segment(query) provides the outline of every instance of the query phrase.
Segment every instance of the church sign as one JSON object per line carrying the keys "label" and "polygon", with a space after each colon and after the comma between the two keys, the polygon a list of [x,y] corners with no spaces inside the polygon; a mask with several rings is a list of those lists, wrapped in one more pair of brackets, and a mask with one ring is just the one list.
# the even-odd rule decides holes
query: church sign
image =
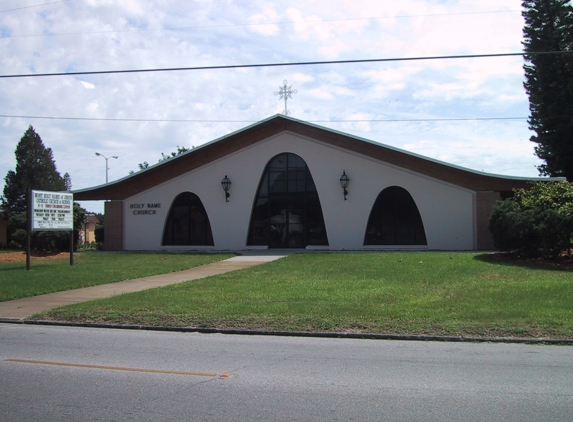
{"label": "church sign", "polygon": [[37,191],[32,190],[32,231],[69,231],[73,230],[73,194],[66,192],[59,192]]}
{"label": "church sign", "polygon": [[128,205],[132,211],[133,215],[156,215],[157,210],[161,208],[161,203],[132,203]]}
{"label": "church sign", "polygon": [[73,251],[74,247],[73,224],[73,194],[69,192],[56,192],[32,190],[28,190],[27,224],[26,253],[26,267],[29,272],[31,264],[31,231],[70,231],[70,265],[73,265]]}

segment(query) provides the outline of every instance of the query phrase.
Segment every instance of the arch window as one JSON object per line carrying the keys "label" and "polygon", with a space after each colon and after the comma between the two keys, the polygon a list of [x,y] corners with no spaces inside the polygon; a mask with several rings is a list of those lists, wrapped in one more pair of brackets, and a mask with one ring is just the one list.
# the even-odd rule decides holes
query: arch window
{"label": "arch window", "polygon": [[372,209],[367,226],[364,243],[366,245],[427,245],[425,232],[422,220],[418,209],[414,200],[410,194],[406,189],[397,186],[393,186],[383,190],[378,196]]}
{"label": "arch window", "polygon": [[266,167],[260,182],[251,216],[248,239],[248,245],[265,245],[272,248],[303,248],[309,245],[328,245],[328,240],[321,205],[313,179],[306,163],[300,156],[290,153],[285,153],[275,156]]}
{"label": "arch window", "polygon": [[214,244],[210,223],[205,209],[200,199],[196,194],[189,192],[185,192],[178,195],[171,206],[165,226],[162,245],[167,246],[185,245],[188,246],[213,246]]}

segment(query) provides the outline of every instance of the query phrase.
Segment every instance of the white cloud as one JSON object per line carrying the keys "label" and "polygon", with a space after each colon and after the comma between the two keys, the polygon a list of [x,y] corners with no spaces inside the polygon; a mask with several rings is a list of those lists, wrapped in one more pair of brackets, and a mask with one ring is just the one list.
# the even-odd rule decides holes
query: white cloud
{"label": "white cloud", "polygon": [[296,72],[292,77],[293,81],[306,83],[314,81],[315,79],[312,75]]}
{"label": "white cloud", "polygon": [[318,99],[322,99],[331,100],[334,98],[333,94],[324,90],[320,89],[311,89],[310,94],[314,97]]}
{"label": "white cloud", "polygon": [[83,86],[84,88],[89,89],[95,89],[95,85],[91,83],[83,81],[80,81],[80,82]]}
{"label": "white cloud", "polygon": [[278,22],[280,18],[278,13],[274,9],[267,7],[265,7],[262,13],[258,13],[250,17],[250,21],[254,24],[250,28],[252,31],[260,34],[265,36],[269,36],[276,35],[279,30],[279,26],[273,22]]}
{"label": "white cloud", "polygon": [[[492,59],[444,60],[307,66],[81,76],[81,80],[71,77],[0,79],[0,114],[6,115],[116,119],[139,119],[194,120],[190,122],[150,122],[53,120],[24,118],[0,118],[0,178],[15,167],[13,150],[27,127],[32,123],[48,147],[52,147],[60,173],[70,172],[76,190],[104,182],[103,162],[93,152],[121,157],[110,163],[110,180],[125,176],[141,162],[155,163],[163,153],[174,151],[178,145],[197,146],[281,111],[285,105],[273,94],[286,78],[298,92],[287,104],[294,117],[305,121],[333,121],[321,125],[475,169],[529,176],[537,175],[527,121],[435,122],[369,122],[339,123],[335,120],[416,120],[433,118],[526,116],[529,108],[522,84],[523,76],[521,58]],[[0,15],[0,74],[201,66],[262,63],[489,53],[520,51],[522,17],[516,0],[466,0],[462,2],[351,0],[316,1],[312,0],[274,0],[247,2],[224,0],[186,2],[91,0],[84,2],[60,2]]]}

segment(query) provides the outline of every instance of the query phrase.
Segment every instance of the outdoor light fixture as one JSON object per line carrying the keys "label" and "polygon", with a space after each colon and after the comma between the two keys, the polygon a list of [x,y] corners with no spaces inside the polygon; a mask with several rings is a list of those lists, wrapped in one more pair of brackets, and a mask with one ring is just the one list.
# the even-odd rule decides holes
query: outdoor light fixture
{"label": "outdoor light fixture", "polygon": [[225,176],[221,182],[222,187],[225,192],[226,202],[229,202],[230,193],[228,192],[230,187],[231,183],[230,179],[229,179],[226,174]]}
{"label": "outdoor light fixture", "polygon": [[345,200],[347,200],[347,196],[348,192],[347,189],[349,182],[349,178],[346,174],[344,170],[343,173],[343,174],[340,178],[340,183],[343,189],[344,199]]}
{"label": "outdoor light fixture", "polygon": [[108,182],[108,171],[109,169],[108,164],[108,160],[111,158],[118,159],[118,156],[114,156],[108,157],[104,156],[104,155],[97,152],[95,152],[96,157],[97,156],[100,156],[104,158],[106,163],[106,185]]}

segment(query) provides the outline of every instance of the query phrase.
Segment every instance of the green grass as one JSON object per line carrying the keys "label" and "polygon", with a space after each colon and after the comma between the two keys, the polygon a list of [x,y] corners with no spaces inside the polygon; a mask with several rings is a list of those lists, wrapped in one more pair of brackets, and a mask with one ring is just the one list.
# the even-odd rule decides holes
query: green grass
{"label": "green grass", "polygon": [[65,259],[35,260],[32,256],[31,265],[31,271],[26,271],[26,262],[0,262],[0,302],[8,300],[108,283],[182,270],[228,258],[234,255],[228,254],[187,254],[86,252],[74,255],[74,265],[70,267],[69,258]]}
{"label": "green grass", "polygon": [[573,338],[573,271],[559,268],[552,269],[521,265],[497,260],[494,255],[469,253],[410,253],[317,253],[293,255],[277,261],[248,269],[167,287],[62,308],[37,317],[62,320],[127,324],[305,331],[494,336]]}

